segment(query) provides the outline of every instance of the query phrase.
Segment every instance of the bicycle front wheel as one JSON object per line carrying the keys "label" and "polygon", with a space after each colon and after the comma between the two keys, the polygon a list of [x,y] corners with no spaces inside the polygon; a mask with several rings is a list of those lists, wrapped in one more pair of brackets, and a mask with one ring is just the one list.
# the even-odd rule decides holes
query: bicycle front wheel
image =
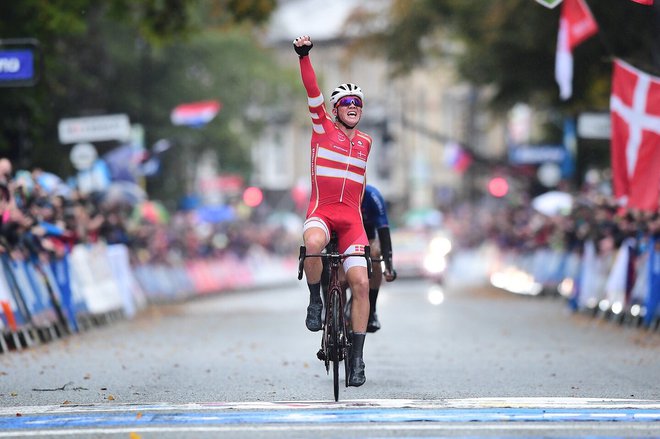
{"label": "bicycle front wheel", "polygon": [[337,291],[331,294],[332,324],[331,336],[332,344],[333,380],[335,401],[338,401],[339,391],[339,363],[342,359],[341,344],[341,325],[343,324],[342,319],[342,311],[340,297]]}

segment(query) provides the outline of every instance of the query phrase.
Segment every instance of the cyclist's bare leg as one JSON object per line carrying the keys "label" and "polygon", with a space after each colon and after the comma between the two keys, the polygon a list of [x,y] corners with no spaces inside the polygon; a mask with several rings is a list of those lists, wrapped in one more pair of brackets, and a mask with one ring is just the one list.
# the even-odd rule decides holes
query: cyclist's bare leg
{"label": "cyclist's bare leg", "polygon": [[[371,279],[369,281],[369,289],[379,289],[381,285],[382,281],[382,271],[380,262],[373,265],[373,270]],[[377,240],[373,239],[374,240],[370,240],[370,254],[373,259],[379,259],[381,256],[381,252],[380,247]]]}
{"label": "cyclist's bare leg", "polygon": [[[327,244],[325,231],[319,227],[313,227],[304,231],[303,238],[307,254],[320,254]],[[309,284],[315,284],[320,282],[322,269],[322,260],[317,257],[313,258],[306,258],[304,261],[304,270],[308,285]]]}
{"label": "cyclist's bare leg", "polygon": [[[320,283],[323,266],[321,258],[306,258],[304,261],[304,270],[310,293],[309,305],[307,306],[306,327],[311,331],[319,331],[322,326],[322,317],[321,317],[323,306],[320,292],[321,288]],[[319,227],[312,227],[305,230],[303,234],[304,245],[308,254],[320,254],[327,243],[325,231]]]}
{"label": "cyclist's bare leg", "polygon": [[[383,275],[381,265],[381,263],[375,263],[373,266],[373,270],[372,275],[369,281],[369,293],[370,307],[367,331],[370,332],[377,332],[380,328],[380,323],[378,320],[376,313],[376,305],[380,286],[381,286]],[[377,239],[370,240],[371,255],[373,259],[379,259],[381,256],[381,251]]]}
{"label": "cyclist's bare leg", "polygon": [[369,282],[366,267],[359,266],[355,266],[350,268],[346,274],[346,277],[351,290],[352,298],[351,317],[353,332],[362,333],[366,332],[369,313]]}

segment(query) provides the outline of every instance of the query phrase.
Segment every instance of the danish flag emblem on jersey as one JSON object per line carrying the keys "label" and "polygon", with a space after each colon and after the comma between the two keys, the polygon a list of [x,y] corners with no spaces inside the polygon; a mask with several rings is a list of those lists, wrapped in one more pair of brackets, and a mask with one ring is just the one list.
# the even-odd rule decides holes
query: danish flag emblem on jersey
{"label": "danish flag emblem on jersey", "polygon": [[365,246],[363,245],[356,244],[354,247],[354,252],[357,253],[362,253],[362,255],[365,251]]}
{"label": "danish flag emblem on jersey", "polygon": [[658,200],[660,189],[660,77],[655,77],[639,70],[620,60],[615,60],[612,85],[612,93],[610,102],[612,127],[611,154],[614,194],[625,206],[652,211],[658,208]]}

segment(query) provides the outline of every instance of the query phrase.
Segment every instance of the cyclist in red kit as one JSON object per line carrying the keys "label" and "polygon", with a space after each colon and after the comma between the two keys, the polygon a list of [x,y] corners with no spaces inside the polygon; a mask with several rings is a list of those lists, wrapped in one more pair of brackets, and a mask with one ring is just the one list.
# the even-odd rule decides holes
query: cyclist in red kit
{"label": "cyclist in red kit", "polygon": [[[368,241],[362,222],[361,204],[366,182],[366,165],[372,142],[370,137],[356,129],[362,115],[363,95],[361,88],[349,83],[339,85],[331,94],[332,116],[326,111],[324,98],[317,83],[317,79],[308,54],[313,45],[309,36],[301,36],[293,41],[294,48],[299,57],[302,81],[307,92],[309,109],[313,128],[311,143],[311,182],[312,190],[303,233],[304,244],[308,253],[320,253],[328,243],[332,231],[337,233],[340,253],[363,253]],[[353,295],[351,318],[353,331],[352,348],[349,363],[349,386],[361,386],[366,381],[363,358],[363,348],[369,315],[369,283],[365,258],[350,257],[345,259],[343,267]],[[322,261],[318,258],[307,258],[304,262],[304,270],[310,293],[310,301],[307,309],[306,326],[310,331],[319,331],[322,326],[322,304],[320,283],[322,271]]]}

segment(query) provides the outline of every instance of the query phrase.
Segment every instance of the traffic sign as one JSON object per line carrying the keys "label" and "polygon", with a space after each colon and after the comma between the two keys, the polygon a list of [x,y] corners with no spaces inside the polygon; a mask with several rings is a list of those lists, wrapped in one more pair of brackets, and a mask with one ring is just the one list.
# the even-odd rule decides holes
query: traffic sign
{"label": "traffic sign", "polygon": [[509,148],[509,163],[516,165],[539,164],[549,162],[560,163],[565,159],[567,152],[563,145],[517,145]]}
{"label": "traffic sign", "polygon": [[16,39],[4,40],[0,39],[0,87],[32,86],[37,83],[40,75],[40,53],[37,41],[32,39]]}
{"label": "traffic sign", "polygon": [[97,149],[91,144],[87,143],[81,143],[74,145],[70,153],[70,159],[72,163],[76,170],[81,171],[85,170],[90,169],[98,157]]}
{"label": "traffic sign", "polygon": [[590,139],[600,139],[605,140],[611,138],[611,117],[609,112],[585,112],[578,115],[577,126],[577,132],[579,137]]}
{"label": "traffic sign", "polygon": [[59,139],[62,144],[68,144],[82,142],[107,141],[112,140],[125,141],[129,139],[131,135],[131,127],[129,117],[125,114],[117,114],[113,115],[109,115],[77,118],[61,119],[58,125],[58,129]]}

